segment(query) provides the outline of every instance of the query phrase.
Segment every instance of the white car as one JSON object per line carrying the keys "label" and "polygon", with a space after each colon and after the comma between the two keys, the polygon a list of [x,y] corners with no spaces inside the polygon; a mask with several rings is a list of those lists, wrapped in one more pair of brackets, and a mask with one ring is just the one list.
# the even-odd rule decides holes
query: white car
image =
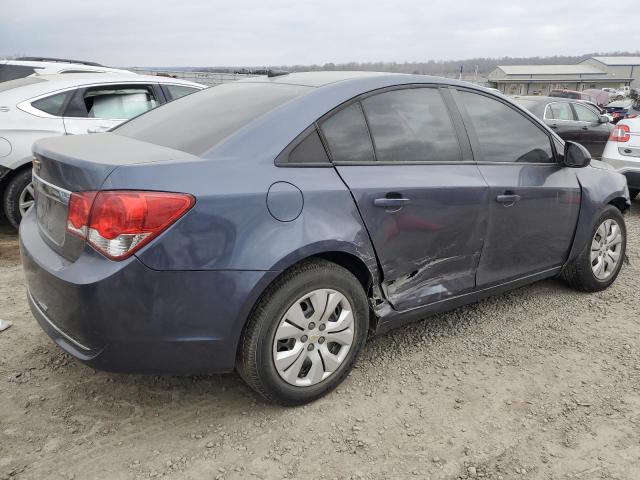
{"label": "white car", "polygon": [[31,76],[0,83],[0,192],[4,214],[11,224],[17,227],[26,210],[34,203],[31,182],[32,145],[35,141],[45,137],[69,134],[96,133],[106,131],[129,119],[170,101],[206,88],[204,85],[168,77],[131,74],[85,73],[66,73],[64,74]]}
{"label": "white car", "polygon": [[640,192],[640,118],[628,118],[620,120],[613,130],[604,150],[602,160],[611,165],[619,172],[626,176],[631,198],[635,198]]}
{"label": "white car", "polygon": [[0,82],[8,81],[33,75],[43,75],[63,73],[114,73],[131,74],[132,72],[126,70],[106,67],[97,63],[53,58],[33,57],[21,57],[14,60],[0,60]]}

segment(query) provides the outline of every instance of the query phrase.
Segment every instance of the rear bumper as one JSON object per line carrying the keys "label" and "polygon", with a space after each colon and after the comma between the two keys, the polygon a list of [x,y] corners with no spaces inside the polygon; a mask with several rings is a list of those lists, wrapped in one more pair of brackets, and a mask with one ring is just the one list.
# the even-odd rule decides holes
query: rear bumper
{"label": "rear bumper", "polygon": [[601,160],[613,166],[617,171],[625,176],[629,187],[639,189],[640,187],[640,158],[636,157],[624,157],[620,156],[616,158],[606,157]]}
{"label": "rear bumper", "polygon": [[74,263],[66,262],[41,239],[33,213],[29,212],[22,221],[20,229],[20,247],[31,309],[40,326],[63,350],[92,367],[102,370],[133,373],[223,373],[234,369],[237,344],[247,315],[262,290],[278,274],[274,272],[252,271],[152,271],[134,257],[121,262],[113,262],[101,256],[88,247]]}

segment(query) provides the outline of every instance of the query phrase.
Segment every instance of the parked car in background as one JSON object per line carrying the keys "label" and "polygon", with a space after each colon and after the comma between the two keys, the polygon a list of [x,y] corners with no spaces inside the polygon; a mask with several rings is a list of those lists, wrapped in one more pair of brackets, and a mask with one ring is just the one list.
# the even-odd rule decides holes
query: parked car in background
{"label": "parked car in background", "polygon": [[205,86],[191,82],[169,78],[131,74],[83,73],[67,73],[63,74],[31,76],[0,83],[0,196],[4,213],[11,224],[17,227],[21,218],[34,201],[31,176],[32,144],[40,138],[59,135],[103,132],[133,117],[174,99],[205,88]]}
{"label": "parked car in background", "polygon": [[561,98],[565,98],[577,100],[582,100],[589,101],[593,103],[597,103],[597,99],[595,97],[584,92],[569,90],[551,90],[548,96],[551,97]]}
{"label": "parked car in background", "polygon": [[622,213],[630,204],[625,178],[589,156],[585,147],[559,139],[544,123],[505,97],[468,83],[420,75],[378,74],[370,72],[312,72],[233,82],[191,95],[146,113],[105,134],[43,139],[34,144],[36,207],[28,211],[20,226],[21,249],[30,306],[39,323],[61,348],[95,368],[131,372],[228,372],[235,368],[251,387],[268,400],[290,405],[312,401],[336,387],[348,375],[367,336],[545,278],[561,275],[573,287],[587,291],[602,291],[614,282],[625,259],[626,231]]}
{"label": "parked car in background", "polygon": [[612,115],[614,124],[618,123],[622,119],[626,117],[629,112],[633,109],[634,102],[630,99],[626,99],[622,100],[618,100],[610,103],[605,107],[608,114]]}
{"label": "parked car in background", "polygon": [[91,62],[53,58],[35,57],[21,57],[13,60],[0,60],[0,83],[33,75],[57,74],[62,73],[112,73],[110,74],[122,73],[131,75],[133,73],[126,70],[106,67],[97,63]]}
{"label": "parked car in background", "polygon": [[626,177],[630,193],[631,198],[635,198],[640,192],[640,118],[637,117],[620,120],[613,131],[607,144],[603,156],[603,161],[612,165],[615,169]]}
{"label": "parked car in background", "polygon": [[595,108],[580,101],[557,97],[518,96],[513,98],[517,104],[527,109],[544,121],[547,126],[552,129],[563,139],[577,142],[585,146],[594,158],[600,158],[613,128],[608,117],[600,114]]}
{"label": "parked car in background", "polygon": [[[609,93],[601,90],[595,89],[587,89],[582,92],[592,97],[593,99],[592,103],[602,107],[606,106],[611,101],[611,97]],[[585,100],[588,101],[590,100]]]}

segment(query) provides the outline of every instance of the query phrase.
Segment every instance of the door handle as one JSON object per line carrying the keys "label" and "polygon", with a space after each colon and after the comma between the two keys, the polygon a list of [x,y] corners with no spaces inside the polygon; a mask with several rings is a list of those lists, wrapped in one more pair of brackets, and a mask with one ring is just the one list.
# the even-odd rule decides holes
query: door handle
{"label": "door handle", "polygon": [[558,127],[558,125],[556,124],[552,124],[551,123],[550,128],[555,129],[559,128]]}
{"label": "door handle", "polygon": [[502,203],[506,206],[510,206],[520,201],[521,197],[520,195],[508,193],[498,195],[496,199],[498,203]]}
{"label": "door handle", "polygon": [[378,207],[391,208],[398,208],[403,206],[409,203],[411,201],[407,198],[378,198],[374,200],[374,205]]}
{"label": "door handle", "polygon": [[583,125],[582,130],[589,130],[589,127],[588,126],[584,126]]}

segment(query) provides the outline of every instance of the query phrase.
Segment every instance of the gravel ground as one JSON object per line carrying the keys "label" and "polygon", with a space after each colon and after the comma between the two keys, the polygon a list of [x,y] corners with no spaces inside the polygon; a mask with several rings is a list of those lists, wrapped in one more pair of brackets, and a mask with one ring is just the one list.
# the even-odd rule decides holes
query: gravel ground
{"label": "gravel ground", "polygon": [[15,237],[7,228],[0,226],[0,317],[13,322],[13,327],[0,334],[0,479],[180,478],[207,479],[295,478],[548,479],[640,479],[640,204],[637,200],[628,218],[630,261],[613,287],[604,292],[590,295],[573,292],[557,280],[546,281],[418,323],[369,341],[352,374],[337,391],[306,407],[286,409],[262,403],[236,376],[162,377],[127,376],[97,372],[64,355],[37,326],[27,308]]}

